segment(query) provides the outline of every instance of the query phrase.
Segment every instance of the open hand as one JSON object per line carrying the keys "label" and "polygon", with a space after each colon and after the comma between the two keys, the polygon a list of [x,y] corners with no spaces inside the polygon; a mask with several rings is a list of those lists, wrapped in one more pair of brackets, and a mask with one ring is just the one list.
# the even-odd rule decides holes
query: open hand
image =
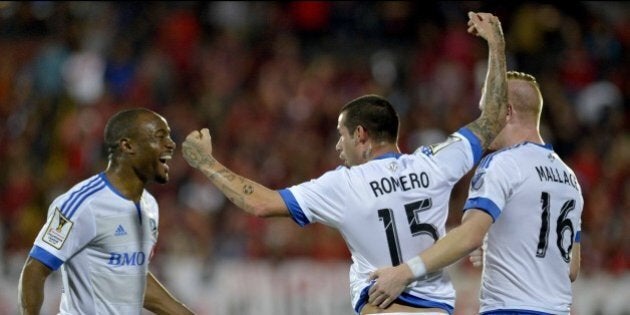
{"label": "open hand", "polygon": [[378,269],[370,274],[370,280],[375,280],[375,282],[370,289],[368,303],[383,309],[389,306],[404,290],[413,279],[413,275],[410,268],[406,264],[402,264],[395,267],[387,267]]}

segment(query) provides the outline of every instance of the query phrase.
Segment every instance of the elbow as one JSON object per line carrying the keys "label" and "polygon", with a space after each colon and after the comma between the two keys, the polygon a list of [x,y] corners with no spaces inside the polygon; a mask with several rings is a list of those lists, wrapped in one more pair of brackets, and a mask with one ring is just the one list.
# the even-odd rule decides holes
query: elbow
{"label": "elbow", "polygon": [[468,252],[471,252],[476,249],[482,246],[485,235],[484,233],[472,233],[469,238],[468,236],[467,243],[467,248],[466,248]]}
{"label": "elbow", "polygon": [[270,212],[267,208],[261,205],[253,205],[249,207],[249,211],[248,212],[252,215],[259,218],[264,218],[271,217]]}
{"label": "elbow", "polygon": [[249,206],[247,212],[254,216],[261,218],[267,218],[274,217],[282,215],[282,211],[276,207],[271,204],[267,203],[262,203],[260,204],[254,204]]}

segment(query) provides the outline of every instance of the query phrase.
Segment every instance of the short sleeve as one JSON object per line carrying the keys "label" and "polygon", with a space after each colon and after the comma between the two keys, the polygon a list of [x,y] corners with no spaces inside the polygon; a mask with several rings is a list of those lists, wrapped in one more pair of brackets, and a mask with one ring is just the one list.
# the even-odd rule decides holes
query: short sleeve
{"label": "short sleeve", "polygon": [[469,188],[469,196],[464,206],[464,211],[475,208],[486,212],[496,221],[506,203],[510,193],[522,176],[516,164],[513,160],[497,155],[489,155],[481,162],[472,179]]}
{"label": "short sleeve", "polygon": [[345,201],[345,196],[350,190],[348,186],[348,168],[339,168],[336,170],[327,172],[320,177],[279,191],[294,221],[301,226],[314,222],[319,222],[329,226],[335,227],[341,222]]}
{"label": "short sleeve", "polygon": [[70,257],[80,250],[95,237],[96,232],[94,218],[89,207],[89,203],[84,203],[70,217],[63,213],[58,205],[54,204],[50,207],[47,220],[35,240],[34,245],[29,255],[33,258],[41,262],[52,270],[56,270]]}
{"label": "short sleeve", "polygon": [[423,154],[432,158],[436,163],[441,171],[451,182],[455,182],[459,180],[475,166],[481,158],[483,151],[480,140],[467,128],[461,128],[459,131],[452,134],[443,142],[418,148],[414,154]]}

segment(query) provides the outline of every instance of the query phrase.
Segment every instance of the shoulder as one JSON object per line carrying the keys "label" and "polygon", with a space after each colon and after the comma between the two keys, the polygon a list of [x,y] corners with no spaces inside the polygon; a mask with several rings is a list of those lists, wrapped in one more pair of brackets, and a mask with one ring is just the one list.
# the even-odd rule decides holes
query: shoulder
{"label": "shoulder", "polygon": [[520,154],[523,147],[519,145],[507,147],[489,153],[484,157],[482,159],[479,164],[479,168],[486,169],[493,167],[512,166],[518,165],[518,159]]}
{"label": "shoulder", "polygon": [[85,207],[91,203],[91,201],[100,196],[106,187],[106,183],[100,175],[95,175],[77,184],[54,200],[51,208],[58,209],[61,213],[63,215],[68,218],[75,216],[77,213],[82,212]]}

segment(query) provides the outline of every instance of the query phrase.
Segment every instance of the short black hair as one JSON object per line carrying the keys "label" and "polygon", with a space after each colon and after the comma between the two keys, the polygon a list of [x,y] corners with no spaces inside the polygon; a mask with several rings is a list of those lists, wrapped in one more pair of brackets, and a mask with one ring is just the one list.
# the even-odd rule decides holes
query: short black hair
{"label": "short black hair", "polygon": [[366,129],[371,138],[377,141],[386,141],[392,143],[396,143],[398,138],[399,118],[397,112],[389,102],[383,97],[376,95],[364,95],[349,102],[342,107],[341,112],[346,114],[344,125],[352,133],[359,125]]}
{"label": "short black hair", "polygon": [[107,149],[108,155],[111,157],[117,150],[119,146],[119,141],[123,138],[132,138],[136,136],[138,119],[141,115],[150,114],[154,114],[154,112],[144,108],[134,108],[132,109],[122,110],[113,115],[108,121],[105,127],[104,136],[104,143]]}

